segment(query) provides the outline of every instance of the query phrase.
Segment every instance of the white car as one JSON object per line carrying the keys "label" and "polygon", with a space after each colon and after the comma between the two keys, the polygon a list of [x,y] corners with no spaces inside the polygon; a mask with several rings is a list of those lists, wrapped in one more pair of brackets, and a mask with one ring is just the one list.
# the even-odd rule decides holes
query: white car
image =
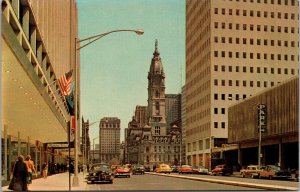
{"label": "white car", "polygon": [[193,166],[192,169],[193,169],[193,173],[200,174],[208,174],[209,173],[208,169],[203,166]]}

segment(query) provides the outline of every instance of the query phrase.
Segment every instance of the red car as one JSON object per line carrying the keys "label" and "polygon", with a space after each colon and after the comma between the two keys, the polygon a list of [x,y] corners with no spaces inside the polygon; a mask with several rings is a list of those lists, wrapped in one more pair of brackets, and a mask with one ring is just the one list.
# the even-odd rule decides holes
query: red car
{"label": "red car", "polygon": [[120,176],[124,176],[129,178],[130,176],[130,172],[131,172],[129,167],[127,165],[123,165],[121,166],[117,166],[115,170],[114,171],[115,178],[119,177]]}
{"label": "red car", "polygon": [[191,166],[189,165],[183,165],[178,169],[178,173],[180,174],[187,173],[193,173],[193,170]]}
{"label": "red car", "polygon": [[211,172],[212,175],[230,175],[234,172],[233,171],[232,167],[225,164],[221,165],[217,165]]}

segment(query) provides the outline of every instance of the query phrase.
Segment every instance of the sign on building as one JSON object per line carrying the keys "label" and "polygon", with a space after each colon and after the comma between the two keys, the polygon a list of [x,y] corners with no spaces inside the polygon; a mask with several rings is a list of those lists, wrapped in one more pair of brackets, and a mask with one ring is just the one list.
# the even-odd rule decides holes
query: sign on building
{"label": "sign on building", "polygon": [[267,109],[265,104],[259,104],[258,107],[258,133],[260,128],[261,130],[261,132],[266,132],[267,126]]}

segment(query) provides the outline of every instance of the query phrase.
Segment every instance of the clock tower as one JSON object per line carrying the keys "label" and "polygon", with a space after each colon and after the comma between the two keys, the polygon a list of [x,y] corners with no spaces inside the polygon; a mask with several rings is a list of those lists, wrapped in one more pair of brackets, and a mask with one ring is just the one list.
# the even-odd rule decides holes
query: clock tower
{"label": "clock tower", "polygon": [[158,46],[158,42],[156,39],[155,45],[155,49],[151,63],[150,70],[148,74],[148,113],[147,115],[149,124],[151,128],[152,135],[158,135],[163,136],[167,134],[166,131],[166,123],[165,114],[166,116],[165,107],[165,76],[162,63],[161,61],[160,54],[157,47]]}

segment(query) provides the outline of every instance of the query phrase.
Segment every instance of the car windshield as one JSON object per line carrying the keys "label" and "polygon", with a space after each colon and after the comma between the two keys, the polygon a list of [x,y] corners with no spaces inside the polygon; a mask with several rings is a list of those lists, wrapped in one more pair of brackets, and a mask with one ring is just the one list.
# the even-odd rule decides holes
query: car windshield
{"label": "car windshield", "polygon": [[109,165],[103,164],[99,164],[101,165],[94,165],[92,168],[92,170],[97,171],[109,171],[110,169]]}
{"label": "car windshield", "polygon": [[183,165],[182,168],[190,168],[192,166],[187,165]]}

